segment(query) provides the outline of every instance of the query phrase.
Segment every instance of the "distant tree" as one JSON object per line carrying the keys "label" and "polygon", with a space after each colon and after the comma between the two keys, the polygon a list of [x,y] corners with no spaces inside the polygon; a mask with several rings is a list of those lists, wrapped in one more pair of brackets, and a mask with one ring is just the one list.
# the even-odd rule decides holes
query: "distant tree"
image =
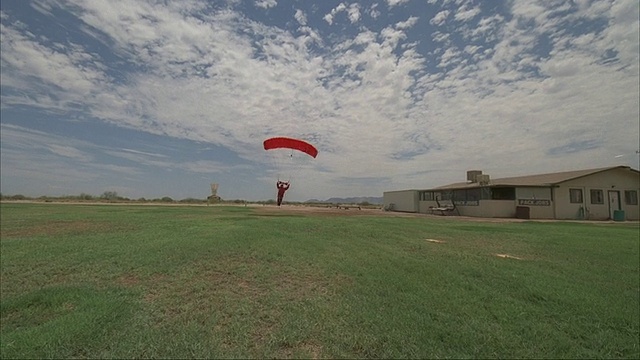
{"label": "distant tree", "polygon": [[79,199],[84,200],[92,200],[93,198],[93,196],[89,194],[83,193],[82,192],[79,196]]}
{"label": "distant tree", "polygon": [[166,197],[162,197],[161,200],[163,202],[172,202],[174,201],[171,197],[165,196]]}
{"label": "distant tree", "polygon": [[101,196],[102,199],[110,200],[114,200],[118,199],[118,195],[117,192],[113,191],[105,191]]}
{"label": "distant tree", "polygon": [[192,204],[197,203],[201,203],[205,201],[205,200],[193,198],[189,197],[190,198],[184,198],[186,199],[179,200],[179,202],[184,203],[188,203]]}

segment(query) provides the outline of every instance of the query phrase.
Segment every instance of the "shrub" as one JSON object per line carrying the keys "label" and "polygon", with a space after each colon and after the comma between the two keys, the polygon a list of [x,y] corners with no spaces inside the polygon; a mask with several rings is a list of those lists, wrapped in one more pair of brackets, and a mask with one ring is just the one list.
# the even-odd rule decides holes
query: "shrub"
{"label": "shrub", "polygon": [[113,191],[105,191],[101,196],[102,199],[112,200],[116,200],[118,197],[117,192]]}

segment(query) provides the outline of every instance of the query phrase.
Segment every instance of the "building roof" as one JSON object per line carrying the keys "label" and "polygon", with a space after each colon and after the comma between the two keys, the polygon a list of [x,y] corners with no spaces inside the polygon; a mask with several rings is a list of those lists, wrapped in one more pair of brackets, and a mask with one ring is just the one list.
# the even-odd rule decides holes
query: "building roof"
{"label": "building roof", "polygon": [[[610,167],[552,173],[513,177],[490,179],[488,186],[495,187],[509,186],[534,187],[546,187],[556,185],[561,183],[567,181],[597,173],[614,169],[626,169],[638,173],[638,171],[627,166],[614,166]],[[480,187],[481,185],[477,183],[461,182],[430,189],[433,190],[459,189]]]}

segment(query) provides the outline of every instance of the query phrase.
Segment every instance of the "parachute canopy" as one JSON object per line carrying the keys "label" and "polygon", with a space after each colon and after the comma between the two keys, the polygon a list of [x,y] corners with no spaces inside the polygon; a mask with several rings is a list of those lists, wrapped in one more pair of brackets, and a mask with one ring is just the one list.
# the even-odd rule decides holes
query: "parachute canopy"
{"label": "parachute canopy", "polygon": [[268,139],[264,141],[263,145],[265,150],[277,149],[282,148],[297,150],[307,154],[314,158],[318,155],[318,150],[314,146],[303,140],[285,137],[274,137]]}

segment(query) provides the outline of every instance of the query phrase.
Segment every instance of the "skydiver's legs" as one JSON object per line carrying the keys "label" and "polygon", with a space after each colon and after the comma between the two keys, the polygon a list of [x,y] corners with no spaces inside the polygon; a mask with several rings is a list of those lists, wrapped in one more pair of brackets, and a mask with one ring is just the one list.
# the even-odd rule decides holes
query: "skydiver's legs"
{"label": "skydiver's legs", "polygon": [[282,201],[283,197],[282,196],[278,196],[277,201],[277,206],[281,206]]}

